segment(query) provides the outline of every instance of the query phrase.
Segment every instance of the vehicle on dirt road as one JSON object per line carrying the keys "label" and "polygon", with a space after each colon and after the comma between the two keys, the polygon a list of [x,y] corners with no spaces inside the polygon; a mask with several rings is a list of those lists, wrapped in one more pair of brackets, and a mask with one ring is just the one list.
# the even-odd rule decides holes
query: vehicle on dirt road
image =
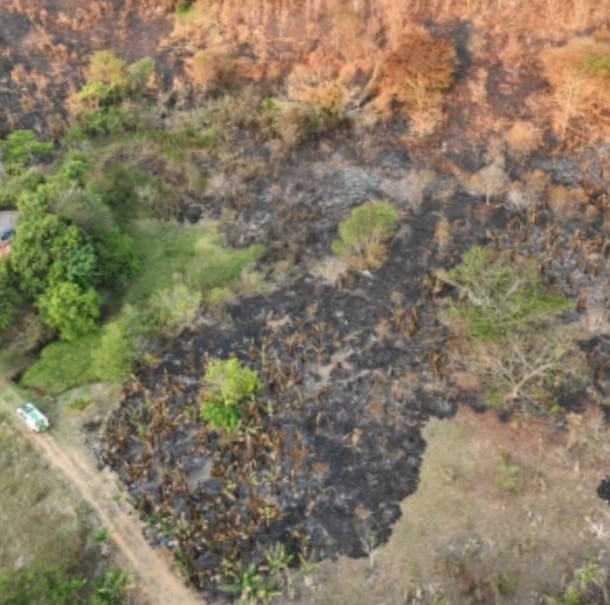
{"label": "vehicle on dirt road", "polygon": [[18,415],[32,432],[42,432],[47,430],[50,425],[48,418],[33,404],[30,401],[20,406],[16,411]]}

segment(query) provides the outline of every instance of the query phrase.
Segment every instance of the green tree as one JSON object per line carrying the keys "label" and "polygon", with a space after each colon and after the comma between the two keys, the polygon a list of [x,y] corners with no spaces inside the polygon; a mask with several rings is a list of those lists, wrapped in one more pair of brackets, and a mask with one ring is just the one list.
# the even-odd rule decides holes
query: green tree
{"label": "green tree", "polygon": [[8,261],[0,259],[0,331],[5,330],[11,326],[16,316],[18,310],[18,306],[21,298],[19,294],[18,290],[15,286],[13,277],[10,273]]}
{"label": "green tree", "polygon": [[29,130],[16,130],[10,134],[0,148],[2,151],[2,157],[6,163],[9,174],[16,174],[20,172],[28,165],[49,157],[52,151],[53,147],[52,143],[38,141],[33,132]]}
{"label": "green tree", "polygon": [[458,338],[452,339],[454,364],[474,375],[485,389],[487,402],[500,408],[510,408],[520,405],[536,411],[555,409],[558,396],[576,392],[581,388],[584,371],[583,354],[575,344],[575,337],[570,328],[559,321],[559,313],[571,306],[569,299],[551,292],[545,288],[533,263],[509,264],[493,256],[487,248],[475,247],[466,252],[460,264],[449,270],[439,270],[436,275],[443,281],[457,288],[460,298],[447,300],[445,318]]}
{"label": "green tree", "polygon": [[41,172],[34,168],[30,168],[5,180],[0,187],[0,209],[12,209],[17,208],[21,195],[27,192],[31,193],[37,189],[39,185],[43,184],[45,180],[44,176]]}
{"label": "green tree", "polygon": [[37,299],[42,321],[50,327],[57,330],[63,340],[72,341],[94,330],[100,314],[100,297],[93,288],[83,288],[74,282],[62,281],[52,285]]}
{"label": "green tree", "polygon": [[90,287],[97,283],[99,276],[98,263],[95,248],[82,231],[74,225],[70,225],[54,239],[51,250],[55,259],[49,270],[47,280],[50,285],[63,281],[73,282],[84,288]]}
{"label": "green tree", "polygon": [[98,264],[100,283],[106,286],[115,288],[125,284],[131,278],[138,274],[140,270],[140,263],[134,252],[132,238],[117,227],[112,227],[98,234],[94,240]]}
{"label": "green tree", "polygon": [[551,292],[544,287],[533,263],[525,263],[520,266],[507,264],[494,259],[486,248],[475,246],[465,253],[460,264],[449,270],[439,270],[436,275],[443,281],[457,288],[461,296],[461,301],[449,304],[450,313],[465,320],[470,337],[495,337],[508,334],[516,330],[524,330],[537,325],[546,318],[571,306],[569,299]]}
{"label": "green tree", "polygon": [[40,192],[40,188],[35,192],[24,195],[20,201],[18,227],[13,239],[9,261],[12,269],[19,279],[19,288],[32,298],[39,296],[47,286],[47,277],[52,264],[56,259],[53,249],[56,241],[65,230],[67,225],[61,218],[54,214],[48,212],[48,203],[44,194]]}

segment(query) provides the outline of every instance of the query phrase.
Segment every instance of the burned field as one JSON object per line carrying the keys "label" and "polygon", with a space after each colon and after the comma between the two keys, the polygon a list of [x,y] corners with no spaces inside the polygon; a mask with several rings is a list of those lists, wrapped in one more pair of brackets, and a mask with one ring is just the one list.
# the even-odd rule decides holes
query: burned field
{"label": "burned field", "polygon": [[[125,391],[123,403],[106,424],[102,460],[116,470],[148,526],[149,539],[169,547],[193,584],[214,597],[253,566],[268,570],[268,555],[282,548],[286,568],[306,559],[319,560],[343,554],[364,557],[389,538],[402,500],[415,491],[424,447],[420,429],[428,418],[451,416],[459,402],[477,406],[484,402],[454,378],[455,364],[448,356],[449,335],[438,314],[441,298],[453,292],[434,277],[434,268],[453,265],[465,249],[479,243],[507,256],[533,259],[548,286],[578,302],[564,317],[566,323],[582,323],[602,312],[607,303],[607,242],[600,234],[605,208],[604,196],[590,197],[592,219],[587,226],[569,219],[557,221],[552,206],[542,201],[525,211],[506,205],[490,206],[452,184],[455,193],[445,200],[448,179],[439,179],[427,190],[425,203],[419,208],[404,202],[402,224],[389,244],[388,260],[378,271],[350,272],[331,282],[316,269],[291,279],[269,293],[252,296],[229,305],[222,321],[210,322],[196,333],[187,333],[170,345],[159,362],[141,370]],[[208,359],[234,357],[258,371],[265,388],[256,401],[247,407],[240,431],[232,436],[213,429],[200,418],[202,378]],[[556,398],[565,409],[578,409],[585,401],[586,387],[593,387],[603,400],[606,361],[594,326],[581,337],[589,368],[580,382]],[[330,232],[326,219],[302,223],[300,256],[321,257],[320,245],[307,247],[307,226],[319,233]],[[372,188],[393,169],[337,165],[334,175],[365,173]],[[269,208],[261,203],[250,210],[260,221],[262,238]],[[439,236],[444,221],[451,225],[450,236]],[[294,221],[285,225],[287,235],[296,228]]]}
{"label": "burned field", "polygon": [[[424,445],[419,428],[429,415],[450,415],[455,406],[434,388],[434,364],[441,354],[434,349],[434,323],[419,285],[425,272],[417,246],[398,241],[391,262],[378,274],[351,277],[340,291],[309,275],[276,292],[247,299],[230,308],[228,328],[210,327],[175,344],[156,367],[142,372],[137,383],[128,387],[123,404],[106,427],[103,459],[119,472],[139,510],[150,520],[153,539],[171,545],[195,586],[216,592],[218,573],[230,561],[235,570],[264,562],[264,551],[281,542],[297,563],[299,555],[317,560],[342,554],[361,557],[387,539],[399,514],[399,502],[417,488],[417,474]],[[241,433],[232,437],[217,433],[200,420],[200,381],[207,356],[225,358],[233,355],[259,371],[265,388],[257,403],[248,408]],[[375,325],[386,320],[390,334],[376,334]],[[400,273],[398,284],[390,277]]]}
{"label": "burned field", "polygon": [[[254,271],[264,284],[232,291],[217,305],[200,283],[195,314],[170,335],[162,330],[132,360],[137,371],[123,388],[122,401],[106,422],[99,448],[100,460],[116,471],[145,522],[148,540],[169,549],[191,584],[211,598],[288,589],[292,570],[341,555],[364,558],[389,540],[405,498],[417,490],[425,443],[421,430],[430,418],[451,417],[459,406],[495,407],[502,419],[541,417],[563,429],[570,413],[610,404],[608,267],[610,219],[607,134],[605,72],[610,45],[606,29],[586,38],[568,14],[555,40],[529,22],[537,9],[517,10],[521,25],[504,33],[504,14],[495,10],[466,18],[458,13],[435,25],[436,14],[403,31],[392,9],[316,13],[309,4],[295,11],[244,14],[240,3],[218,3],[209,13],[182,6],[174,18],[139,4],[111,2],[96,15],[74,14],[65,38],[44,12],[11,15],[0,35],[12,47],[3,60],[12,85],[3,92],[5,124],[61,134],[79,81],[77,76],[57,78],[57,85],[39,76],[108,46],[130,61],[149,53],[152,77],[111,107],[125,124],[66,147],[97,159],[96,173],[139,174],[133,186],[134,205],[181,232],[183,223],[214,223],[223,246],[241,250],[255,244],[261,252]],[[472,339],[466,316],[450,315],[471,296],[453,270],[475,249],[515,283],[498,282],[509,298],[529,279],[531,298],[557,306],[519,325],[521,306],[507,316],[515,334],[495,332],[496,342]],[[236,359],[260,378],[260,391],[242,406],[237,430],[217,428],[202,413],[208,387],[204,376],[214,361]],[[378,202],[396,213],[396,230],[369,245],[383,248],[381,262],[352,264],[336,252],[335,240],[351,211]],[[188,283],[185,272],[168,272],[175,286]],[[84,24],[95,32],[90,44],[77,34]],[[91,115],[105,119],[109,108],[102,103]],[[411,47],[430,51],[420,63]],[[132,41],[150,25],[141,45]],[[49,39],[34,37],[36,23]],[[28,110],[25,91],[36,101]],[[46,2],[59,11],[64,1]]]}

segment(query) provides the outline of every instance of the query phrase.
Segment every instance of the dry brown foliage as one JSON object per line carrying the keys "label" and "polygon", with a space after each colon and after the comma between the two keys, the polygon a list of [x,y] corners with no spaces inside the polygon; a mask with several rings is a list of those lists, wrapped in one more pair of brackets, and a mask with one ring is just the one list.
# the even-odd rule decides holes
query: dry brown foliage
{"label": "dry brown foliage", "polygon": [[546,77],[553,88],[553,108],[552,121],[554,129],[562,139],[566,136],[568,129],[575,127],[575,122],[580,121],[589,127],[587,133],[592,133],[593,129],[599,134],[610,135],[610,116],[606,109],[610,104],[610,87],[608,81],[601,75],[584,69],[583,63],[586,59],[610,56],[610,44],[591,37],[581,37],[573,39],[564,46],[546,49],[541,55]]}
{"label": "dry brown foliage", "polygon": [[542,135],[539,129],[533,124],[527,121],[517,120],[503,136],[510,150],[518,156],[527,156],[539,147],[542,143]]}
{"label": "dry brown foliage", "polygon": [[200,51],[188,60],[186,67],[187,72],[194,83],[206,90],[215,89],[220,89],[230,84],[234,72],[235,66],[233,57],[229,54],[220,52],[204,51]]}
{"label": "dry brown foliage", "polygon": [[379,84],[380,96],[388,100],[394,98],[408,111],[421,111],[442,104],[443,94],[452,84],[456,67],[456,54],[452,44],[448,40],[434,39],[424,28],[415,28],[405,34],[400,41],[383,57]]}
{"label": "dry brown foliage", "polygon": [[547,204],[558,218],[567,219],[573,218],[576,214],[580,214],[584,206],[588,200],[587,196],[581,188],[575,188],[569,189],[561,185],[557,185],[550,188],[547,197]]}

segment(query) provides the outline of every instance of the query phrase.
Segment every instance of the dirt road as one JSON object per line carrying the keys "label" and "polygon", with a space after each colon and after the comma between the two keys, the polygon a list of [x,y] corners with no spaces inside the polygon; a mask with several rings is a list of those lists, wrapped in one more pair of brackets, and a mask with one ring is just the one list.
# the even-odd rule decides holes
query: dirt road
{"label": "dirt road", "polygon": [[169,557],[151,547],[144,538],[141,532],[142,524],[127,502],[117,502],[113,497],[117,492],[115,476],[107,469],[100,472],[96,467],[93,457],[84,452],[56,441],[51,434],[33,435],[32,442],[50,464],[62,473],[74,486],[80,495],[92,508],[102,526],[110,529],[110,537],[130,565],[130,571],[135,574],[139,589],[144,593],[151,605],[202,605],[204,600],[186,587],[182,579],[171,570]]}

